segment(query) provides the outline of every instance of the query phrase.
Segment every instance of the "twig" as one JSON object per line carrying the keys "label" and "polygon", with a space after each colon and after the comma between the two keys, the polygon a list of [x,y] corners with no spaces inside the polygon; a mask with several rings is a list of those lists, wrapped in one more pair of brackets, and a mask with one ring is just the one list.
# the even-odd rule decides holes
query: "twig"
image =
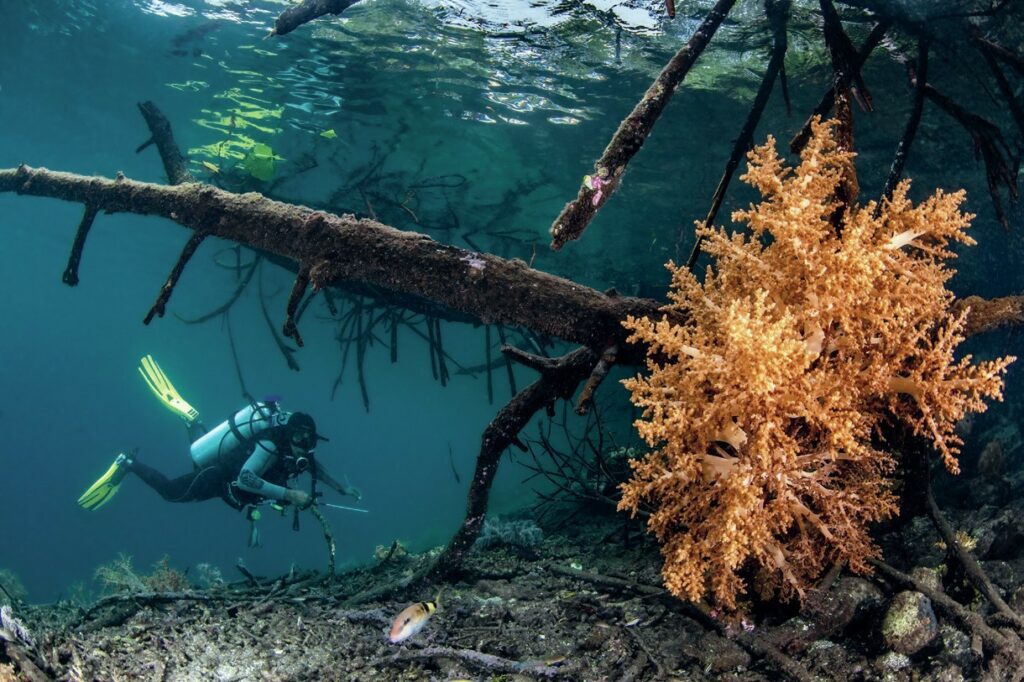
{"label": "twig", "polygon": [[86,239],[97,214],[97,209],[89,204],[85,204],[83,215],[76,232],[72,248],[66,268],[63,274],[62,281],[69,286],[75,286],[79,283],[78,271],[82,253]]}
{"label": "twig", "polygon": [[229,310],[240,297],[249,284],[260,262],[261,256],[257,255],[255,259],[252,263],[245,267],[246,273],[239,283],[232,295],[226,302],[217,308],[197,318],[185,318],[179,315],[175,316],[186,324],[196,324],[205,322],[228,312]]}
{"label": "twig", "polygon": [[593,396],[597,388],[603,381],[615,363],[619,348],[618,343],[612,343],[605,348],[595,366],[589,378],[581,391],[575,407],[575,413],[581,416],[588,414],[593,402]]}
{"label": "twig", "polygon": [[461,485],[461,479],[455,466],[454,460],[453,449],[450,442],[448,444],[449,461],[452,472],[457,484]]}
{"label": "twig", "polygon": [[294,350],[286,345],[280,337],[267,309],[263,288],[262,275],[258,280],[258,291],[261,310],[265,321],[278,348],[284,357],[289,368],[295,371],[299,371],[299,366],[294,357]]}
{"label": "twig", "polygon": [[1007,79],[996,59],[996,53],[982,41],[980,50],[987,64],[1008,107],[1021,135],[1024,136],[1024,109],[1013,88]]}
{"label": "twig", "polygon": [[[503,352],[507,372],[507,376],[511,393],[513,396],[518,393],[511,356]],[[499,323],[497,329],[502,352],[506,345],[506,339],[504,327]]]}
{"label": "twig", "polygon": [[242,397],[246,399],[249,404],[255,404],[256,400],[247,389],[242,372],[240,361],[235,342],[230,319],[230,313],[226,310],[223,314],[229,342],[229,347],[232,357]]}
{"label": "twig", "polygon": [[366,342],[367,334],[372,334],[372,323],[373,313],[371,308],[369,316],[369,326],[364,334],[362,309],[361,307],[359,313],[356,317],[356,358],[357,378],[365,411],[369,414],[370,406],[368,392],[364,371]]}
{"label": "twig", "polygon": [[913,78],[914,88],[912,109],[907,121],[903,134],[898,144],[893,160],[892,165],[880,198],[874,210],[874,216],[876,220],[881,214],[885,201],[892,198],[892,193],[902,176],[904,166],[911,146],[914,140],[923,110],[925,87],[927,83],[928,57],[929,47],[927,39],[921,39],[918,43],[918,56],[917,67],[913,71]]}
{"label": "twig", "polygon": [[657,680],[666,679],[666,672],[664,667],[658,658],[654,654],[646,644],[640,635],[637,627],[623,627],[622,629],[632,636],[638,645],[655,667],[657,672]]}
{"label": "twig", "polygon": [[1009,230],[1009,221],[1003,207],[999,191],[999,185],[1005,185],[1012,200],[1017,200],[1016,172],[1019,161],[1008,161],[1012,156],[999,128],[986,118],[971,112],[929,84],[925,84],[925,95],[959,123],[971,136],[974,146],[976,158],[981,157],[985,163],[987,180],[990,195],[997,218],[1005,230]]}
{"label": "twig", "polygon": [[188,262],[207,235],[207,233],[197,230],[189,239],[161,289],[156,301],[145,317],[143,323],[147,326],[155,316],[163,317],[165,313],[165,307],[171,296],[178,280]]}
{"label": "twig", "polygon": [[[434,329],[434,335],[437,351],[438,372],[440,379],[441,386],[443,387],[447,385],[449,379],[449,375],[445,359],[445,354],[442,341],[440,319],[436,317],[432,318]],[[430,324],[429,318],[427,323]]]}
{"label": "twig", "polygon": [[323,514],[315,504],[310,507],[310,511],[317,519],[321,526],[329,554],[328,568],[325,578],[325,583],[333,579],[335,572],[336,544],[330,529],[329,524]]}
{"label": "twig", "polygon": [[975,557],[963,547],[961,543],[957,540],[955,532],[943,515],[935,500],[930,480],[926,486],[926,500],[929,516],[945,543],[949,552],[955,556],[965,571],[972,584],[982,593],[997,610],[1003,618],[1013,623],[1018,630],[1024,631],[1024,619],[1013,611],[1003,599]]}
{"label": "twig", "polygon": [[298,346],[302,347],[304,344],[296,325],[296,312],[309,283],[309,268],[300,265],[298,273],[293,283],[293,286],[286,307],[286,318],[283,328],[283,332],[284,336],[293,338]]}
{"label": "twig", "polygon": [[582,183],[576,199],[566,204],[550,228],[552,249],[559,250],[566,242],[579,238],[599,209],[617,189],[629,162],[640,149],[672,96],[732,8],[736,0],[718,0],[685,46],[669,61],[632,111],[620,124],[601,157],[594,165],[593,177],[598,178],[599,186],[595,188]]}
{"label": "twig", "polygon": [[491,350],[491,325],[485,325],[485,354],[486,378],[487,396],[489,405],[493,405],[493,384]]}
{"label": "twig", "polygon": [[236,569],[243,574],[253,587],[260,587],[259,581],[257,579],[254,574],[252,574],[244,564],[240,557],[236,563]]}

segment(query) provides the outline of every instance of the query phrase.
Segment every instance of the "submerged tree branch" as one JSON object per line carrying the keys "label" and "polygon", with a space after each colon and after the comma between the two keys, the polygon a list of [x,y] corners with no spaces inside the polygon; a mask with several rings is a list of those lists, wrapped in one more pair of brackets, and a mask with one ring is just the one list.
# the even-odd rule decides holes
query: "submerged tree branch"
{"label": "submerged tree branch", "polygon": [[278,36],[287,34],[304,24],[315,20],[327,14],[339,14],[360,0],[303,0],[302,2],[283,11],[275,21],[275,26],[267,37]]}
{"label": "submerged tree branch", "polygon": [[[256,193],[234,194],[207,185],[191,184],[168,186],[122,179],[113,180],[25,167],[0,170],[0,191],[62,199],[94,206],[97,210],[162,216],[192,229],[282,256],[309,268],[314,289],[355,281],[425,298],[475,317],[484,322],[520,325],[570,341],[597,347],[626,337],[620,323],[627,315],[662,317],[656,301],[622,296],[610,296],[571,281],[529,268],[524,262],[483,254],[474,254],[455,247],[443,245],[422,234],[401,231],[372,220],[333,215],[267,199]],[[624,361],[628,362],[635,345],[623,344]]]}
{"label": "submerged tree branch", "polygon": [[[753,145],[753,136],[769,99],[775,83],[783,73],[785,57],[788,47],[787,28],[790,6],[789,0],[767,0],[766,11],[773,30],[773,46],[770,60],[752,106],[736,140],[722,176],[713,195],[711,206],[702,226],[707,227],[713,224],[735,171],[744,157]],[[700,253],[704,235],[698,235],[686,263],[687,269],[693,271]],[[682,239],[683,232],[681,228],[677,242],[677,257],[681,257],[682,253],[679,249]]]}
{"label": "submerged tree branch", "polygon": [[195,179],[187,169],[186,158],[182,155],[174,138],[169,120],[152,101],[147,101],[138,104],[139,110],[151,132],[151,137],[137,149],[136,153],[140,152],[151,144],[155,144],[163,164],[169,183],[173,185],[195,182]]}
{"label": "submerged tree branch", "polygon": [[885,200],[891,199],[893,191],[902,177],[903,170],[923,112],[924,92],[927,81],[928,53],[929,48],[927,39],[921,39],[918,43],[918,57],[916,69],[912,69],[912,80],[914,87],[911,111],[896,150],[889,174],[874,212],[874,217],[878,218],[881,214]]}
{"label": "submerged tree branch", "polygon": [[616,190],[630,160],[640,149],[672,96],[732,8],[736,0],[718,0],[688,42],[667,64],[629,115],[620,124],[601,157],[595,164],[591,183],[581,185],[576,199],[566,204],[550,228],[552,237],[551,248],[558,251],[568,241],[578,239],[600,208]]}

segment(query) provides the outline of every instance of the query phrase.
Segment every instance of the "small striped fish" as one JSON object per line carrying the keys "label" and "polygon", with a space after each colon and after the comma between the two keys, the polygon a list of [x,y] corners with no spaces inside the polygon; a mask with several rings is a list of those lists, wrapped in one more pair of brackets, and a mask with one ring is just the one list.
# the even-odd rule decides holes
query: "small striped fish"
{"label": "small striped fish", "polygon": [[440,594],[434,601],[414,603],[400,612],[394,621],[390,633],[389,642],[394,643],[399,643],[411,637],[420,631],[431,617],[440,607]]}

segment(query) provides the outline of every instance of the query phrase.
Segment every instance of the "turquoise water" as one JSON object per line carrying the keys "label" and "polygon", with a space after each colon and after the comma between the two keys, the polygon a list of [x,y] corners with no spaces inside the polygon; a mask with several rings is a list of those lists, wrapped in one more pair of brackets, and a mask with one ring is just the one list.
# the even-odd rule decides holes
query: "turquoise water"
{"label": "turquoise water", "polygon": [[[671,24],[652,7],[497,3],[420,3],[403,0],[373,0],[279,38],[263,39],[282,2],[0,2],[7,29],[0,57],[0,166],[28,165],[159,182],[166,180],[155,150],[134,151],[149,136],[135,103],[152,99],[166,114],[197,178],[233,190],[251,190],[337,212],[370,213],[398,228],[425,232],[441,242],[523,260],[597,288],[660,297],[668,281],[662,263],[689,251],[693,221],[702,218],[763,69],[768,36],[757,27],[758,3],[744,3],[663,116],[620,190],[581,241],[556,254],[547,248],[547,227],[657,71],[691,32],[709,3],[686,3]],[[130,477],[111,504],[94,514],[79,510],[74,501],[120,450],[138,447],[140,459],[172,475],[188,470],[187,440],[180,422],[151,399],[134,368],[141,355],[152,353],[211,424],[243,405],[223,324],[186,325],[175,316],[194,317],[220,305],[235,288],[235,275],[215,262],[229,244],[205,243],[184,274],[164,319],[141,324],[188,234],[168,221],[129,215],[99,216],[88,241],[76,289],[60,282],[81,206],[2,193],[0,376],[4,514],[0,515],[0,566],[20,574],[34,600],[50,600],[123,551],[144,568],[166,555],[180,568],[207,561],[228,570],[240,555],[255,572],[274,574],[297,565],[323,567],[325,550],[312,518],[292,533],[290,516],[263,522],[265,548],[248,550],[245,522],[220,501],[172,506]],[[231,314],[247,387],[256,395],[280,394],[286,408],[311,412],[331,441],[317,453],[331,470],[361,488],[369,515],[331,511],[341,562],[367,562],[375,546],[400,538],[419,550],[445,542],[460,521],[481,432],[510,392],[500,371],[494,405],[487,404],[484,376],[458,376],[444,389],[432,378],[427,346],[404,330],[396,365],[382,342],[369,350],[365,366],[372,408],[365,412],[351,363],[343,384],[330,398],[340,362],[336,327],[318,301],[301,326],[307,345],[296,356],[301,372],[290,371],[274,344],[252,286]],[[993,216],[970,141],[940,113],[929,110],[907,170],[922,197],[935,186],[968,187],[979,247],[964,253],[954,289],[991,296],[1019,292],[1024,279],[1011,254],[1021,252],[1020,208],[1010,209],[1014,229],[1005,234]],[[900,68],[879,63],[871,72],[876,105],[885,115],[857,115],[862,187],[867,197],[880,189],[909,104]],[[787,140],[830,79],[813,43],[814,22],[799,20],[790,58],[793,117],[775,92],[760,130]],[[466,325],[444,325],[447,352],[467,366],[483,363],[484,330]],[[506,464],[494,496],[494,510],[509,511],[532,501],[521,470]],[[269,266],[260,275],[274,325],[280,325],[292,276]],[[604,388],[623,436],[628,438],[626,393],[611,382]],[[753,198],[737,184],[720,216]],[[519,387],[533,378],[520,368]]]}

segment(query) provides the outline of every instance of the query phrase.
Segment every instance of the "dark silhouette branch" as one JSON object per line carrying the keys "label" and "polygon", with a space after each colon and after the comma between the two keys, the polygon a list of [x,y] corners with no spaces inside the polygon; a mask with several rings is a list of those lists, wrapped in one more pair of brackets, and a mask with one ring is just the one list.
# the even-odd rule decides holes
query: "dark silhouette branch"
{"label": "dark silhouette branch", "polygon": [[911,69],[911,80],[914,85],[913,100],[912,107],[903,134],[897,147],[889,174],[874,212],[874,217],[878,217],[883,209],[884,201],[891,198],[894,189],[902,177],[903,170],[922,115],[927,79],[928,55],[929,48],[927,39],[920,39],[918,46],[918,57],[916,69]]}
{"label": "dark silhouette branch", "polygon": [[307,23],[329,14],[338,15],[360,0],[303,0],[302,2],[285,10],[276,18],[275,25],[267,37],[284,35]]}
{"label": "dark silhouette branch", "polygon": [[76,231],[72,248],[62,281],[69,286],[75,286],[79,283],[78,270],[82,253],[87,237],[97,214],[96,207],[86,204],[84,208],[83,216]]}
{"label": "dark silhouette branch", "polygon": [[187,162],[174,139],[170,122],[151,100],[137,104],[151,132],[151,137],[137,149],[136,153],[140,152],[151,144],[155,144],[163,164],[169,184],[175,185],[197,181],[187,169]]}
{"label": "dark silhouette branch", "polygon": [[1016,177],[1020,159],[1014,159],[999,128],[986,118],[970,111],[930,84],[925,84],[925,96],[958,122],[970,134],[974,147],[976,158],[981,158],[985,165],[988,188],[995,213],[1005,230],[1009,229],[1008,217],[1004,210],[1000,193],[1000,186],[1006,186],[1012,202],[1019,196],[1016,184]]}
{"label": "dark silhouette branch", "polygon": [[[775,1],[769,0],[766,4],[766,11],[773,30],[773,46],[770,60],[750,111],[736,140],[722,176],[714,193],[709,211],[702,224],[705,228],[713,224],[735,171],[746,154],[752,148],[754,133],[769,99],[775,83],[783,75],[784,62],[788,44],[786,27],[788,20],[790,4],[787,0]],[[686,262],[686,267],[692,271],[699,257],[703,236],[698,235],[690,254]],[[680,237],[676,242],[681,245],[683,230],[680,229]],[[681,255],[677,246],[677,256]]]}
{"label": "dark silhouette branch", "polygon": [[[819,102],[805,122],[800,131],[789,143],[790,150],[794,153],[799,153],[806,146],[811,134],[811,124],[815,117],[825,117],[832,111],[835,101],[835,87],[830,87],[823,95]],[[859,71],[863,66],[874,49],[881,41],[891,26],[891,21],[885,20],[875,25],[871,32],[857,53],[856,57],[851,65]]]}

